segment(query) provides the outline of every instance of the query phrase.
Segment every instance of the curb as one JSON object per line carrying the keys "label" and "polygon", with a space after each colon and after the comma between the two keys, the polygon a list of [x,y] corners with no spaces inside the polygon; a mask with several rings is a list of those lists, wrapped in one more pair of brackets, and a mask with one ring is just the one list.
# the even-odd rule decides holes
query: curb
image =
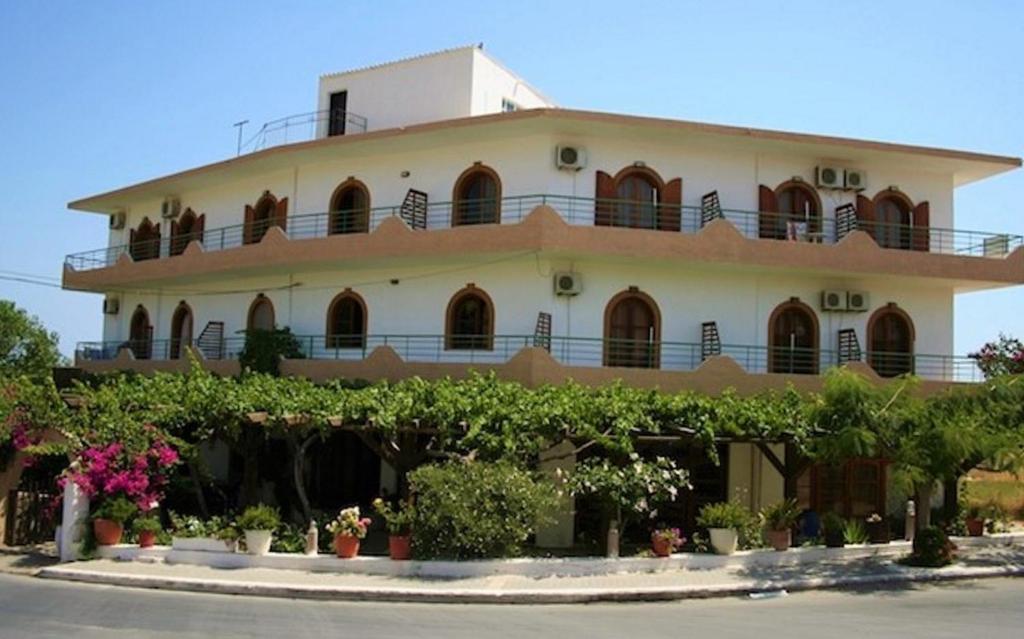
{"label": "curb", "polygon": [[944,572],[940,569],[917,569],[883,574],[767,581],[748,580],[730,584],[660,588],[523,590],[365,588],[336,586],[310,586],[297,584],[277,585],[193,578],[177,578],[116,574],[72,568],[54,567],[41,569],[36,575],[41,578],[124,587],[219,594],[329,601],[355,601],[472,604],[570,604],[604,602],[646,602],[738,596],[761,592],[782,590],[797,591],[824,589],[854,588],[864,586],[947,581],[984,578],[1024,576],[1024,565],[956,568]]}

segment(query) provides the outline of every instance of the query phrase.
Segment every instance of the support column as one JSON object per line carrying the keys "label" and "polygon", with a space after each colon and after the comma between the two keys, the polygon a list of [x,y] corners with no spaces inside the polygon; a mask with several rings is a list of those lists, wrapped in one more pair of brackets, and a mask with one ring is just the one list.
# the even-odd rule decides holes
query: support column
{"label": "support column", "polygon": [[[555,513],[553,522],[538,529],[536,535],[537,546],[541,548],[569,548],[574,544],[575,499],[567,493],[562,498]],[[556,470],[560,469],[564,472],[572,471],[575,467],[576,457],[572,443],[568,441],[564,441],[540,453],[539,469],[544,473],[553,477]]]}
{"label": "support column", "polygon": [[24,455],[19,452],[15,452],[11,457],[6,466],[0,474],[0,545],[4,545],[6,537],[6,528],[8,517],[8,508],[12,506],[9,502],[8,497],[10,491],[16,489],[19,485],[22,472]]}
{"label": "support column", "polygon": [[65,485],[63,498],[62,519],[62,524],[59,529],[57,541],[59,555],[62,562],[74,561],[78,559],[81,540],[81,527],[87,524],[89,508],[89,499],[73,481],[68,481]]}

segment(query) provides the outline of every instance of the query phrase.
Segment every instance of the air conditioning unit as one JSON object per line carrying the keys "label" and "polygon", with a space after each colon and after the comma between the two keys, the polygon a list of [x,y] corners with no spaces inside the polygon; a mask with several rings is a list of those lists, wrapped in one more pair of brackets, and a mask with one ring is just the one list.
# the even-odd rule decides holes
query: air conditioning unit
{"label": "air conditioning unit", "polygon": [[815,172],[815,177],[816,185],[821,188],[841,189],[844,188],[844,170],[835,167],[823,166],[817,166]]}
{"label": "air conditioning unit", "polygon": [[582,279],[580,274],[572,272],[556,272],[553,277],[554,293],[558,296],[574,296],[582,293]]}
{"label": "air conditioning unit", "polygon": [[866,189],[867,185],[865,172],[860,170],[848,169],[844,172],[845,178],[843,187],[849,190],[860,191]]}
{"label": "air conditioning unit", "polygon": [[847,307],[847,294],[845,291],[833,290],[824,290],[821,296],[821,307],[823,311],[845,311]]}
{"label": "air conditioning unit", "polygon": [[848,311],[855,312],[864,312],[869,310],[870,304],[870,298],[868,292],[858,291],[848,291],[846,299],[846,307]]}
{"label": "air conditioning unit", "polygon": [[181,209],[181,203],[179,198],[166,198],[162,204],[161,215],[163,219],[171,219],[176,218],[179,216]]}
{"label": "air conditioning unit", "polygon": [[109,228],[112,230],[120,230],[124,228],[126,223],[126,212],[117,212],[109,215]]}
{"label": "air conditioning unit", "polygon": [[560,145],[556,147],[556,168],[563,170],[578,171],[582,169],[586,166],[587,158],[586,150],[581,147],[564,145]]}
{"label": "air conditioning unit", "polygon": [[120,300],[116,297],[106,297],[103,301],[103,313],[107,315],[118,315],[120,308]]}

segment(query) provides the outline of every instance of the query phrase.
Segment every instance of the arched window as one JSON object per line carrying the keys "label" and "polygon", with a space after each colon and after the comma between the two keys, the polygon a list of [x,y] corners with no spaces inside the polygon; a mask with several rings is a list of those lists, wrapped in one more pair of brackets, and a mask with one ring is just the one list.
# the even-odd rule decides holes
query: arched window
{"label": "arched window", "polygon": [[192,345],[193,333],[193,315],[189,306],[183,301],[179,303],[172,317],[171,328],[171,336],[169,356],[172,359],[178,359],[184,356],[187,348]]}
{"label": "arched window", "polygon": [[169,250],[171,256],[181,255],[192,240],[197,240],[202,241],[204,228],[205,214],[198,216],[189,208],[183,213],[179,219],[171,223],[171,238]]}
{"label": "arched window", "polygon": [[366,342],[367,313],[365,304],[361,297],[349,289],[335,297],[328,309],[326,340],[325,344],[327,348],[365,348]]}
{"label": "arched window", "polygon": [[260,293],[250,306],[247,323],[247,330],[254,330],[271,331],[275,329],[275,315],[274,308],[270,300],[266,296]]}
{"label": "arched window", "polygon": [[773,312],[769,320],[768,333],[769,339],[768,362],[768,370],[772,373],[817,374],[819,367],[819,333],[817,319],[811,308],[795,298],[789,302],[779,305]]}
{"label": "arched window", "polygon": [[243,244],[252,244],[260,242],[270,228],[274,226],[286,230],[288,198],[278,199],[266,190],[254,206],[246,206],[243,233]]}
{"label": "arched window", "polygon": [[130,234],[130,254],[133,260],[138,261],[160,258],[160,229],[159,224],[153,224],[147,216],[142,221],[137,229],[132,230]]}
{"label": "arched window", "polygon": [[678,178],[665,183],[657,172],[645,166],[630,166],[622,170],[613,177],[602,171],[597,172],[595,225],[678,231],[680,227],[682,186],[682,181]]}
{"label": "arched window", "polygon": [[495,224],[500,223],[501,183],[498,174],[491,168],[480,164],[476,164],[463,172],[456,182],[453,194],[452,226],[483,224]]}
{"label": "arched window", "polygon": [[876,198],[874,205],[875,220],[873,226],[873,236],[880,247],[887,248],[909,249],[911,245],[911,212],[913,208],[912,203],[900,192],[888,192]]}
{"label": "arched window", "polygon": [[329,229],[329,234],[366,233],[369,229],[369,221],[370,199],[368,188],[361,182],[350,177],[337,188],[332,196],[330,204]]}
{"label": "arched window", "polygon": [[452,350],[493,350],[494,308],[491,299],[485,292],[469,284],[465,289],[455,294],[450,301],[446,314],[446,348]]}
{"label": "arched window", "polygon": [[821,233],[821,219],[822,205],[817,192],[805,182],[793,180],[779,185],[774,191],[766,186],[760,186],[759,207],[760,211],[759,228],[759,237],[763,239],[796,240],[809,240]]}
{"label": "arched window", "polygon": [[629,290],[616,295],[608,304],[605,311],[604,362],[605,366],[615,366],[645,368],[658,368],[660,363],[660,313],[654,300],[647,295],[635,290]]}
{"label": "arched window", "polygon": [[868,361],[871,367],[882,377],[893,377],[914,372],[914,363],[913,348],[915,334],[913,324],[909,316],[893,303],[876,311],[868,321],[867,336],[869,350]]}
{"label": "arched window", "polygon": [[150,359],[152,352],[152,343],[153,329],[150,323],[148,312],[142,305],[138,305],[133,314],[130,322],[128,347],[131,349],[136,359]]}

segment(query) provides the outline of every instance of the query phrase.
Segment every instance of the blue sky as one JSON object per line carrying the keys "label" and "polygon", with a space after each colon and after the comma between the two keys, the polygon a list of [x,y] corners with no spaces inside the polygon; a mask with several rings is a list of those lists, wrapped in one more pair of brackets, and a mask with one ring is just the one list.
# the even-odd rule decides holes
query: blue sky
{"label": "blue sky", "polygon": [[[104,246],[106,218],[65,210],[72,199],[231,156],[236,142],[232,123],[246,118],[254,123],[314,109],[317,75],[448,47],[477,42],[563,106],[905,142],[1018,156],[1024,153],[1024,2],[787,2],[783,3],[671,2],[313,2],[7,2],[0,11],[0,73],[8,91],[0,104],[0,182],[3,186],[5,232],[0,240],[0,276],[23,273],[59,278],[63,255]],[[101,337],[100,296],[0,280],[0,298],[13,299],[62,335],[62,350],[69,354],[77,341]],[[956,228],[1024,234],[1024,170],[958,189],[956,196]],[[1001,331],[1024,336],[1024,289],[960,295],[956,305],[956,352],[967,352]]]}

